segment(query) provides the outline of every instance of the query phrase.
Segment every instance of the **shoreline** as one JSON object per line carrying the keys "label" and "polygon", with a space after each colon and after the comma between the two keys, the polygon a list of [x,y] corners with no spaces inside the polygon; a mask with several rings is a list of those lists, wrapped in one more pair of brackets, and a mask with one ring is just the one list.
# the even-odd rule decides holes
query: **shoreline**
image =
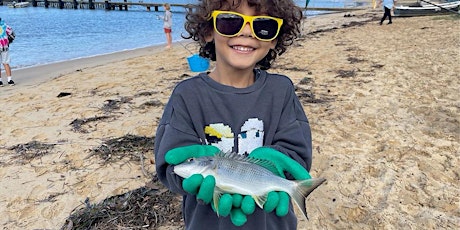
{"label": "shoreline", "polygon": [[[112,53],[97,55],[89,57],[77,58],[76,59],[60,61],[52,63],[39,65],[16,69],[12,69],[12,76],[17,83],[14,87],[21,86],[30,86],[46,82],[60,76],[84,69],[90,68],[103,65],[110,63],[117,62],[133,58],[145,56],[164,51],[164,45],[155,45],[146,47],[114,52]],[[183,41],[178,41],[173,44],[178,45]],[[4,70],[1,77],[5,76]]]}

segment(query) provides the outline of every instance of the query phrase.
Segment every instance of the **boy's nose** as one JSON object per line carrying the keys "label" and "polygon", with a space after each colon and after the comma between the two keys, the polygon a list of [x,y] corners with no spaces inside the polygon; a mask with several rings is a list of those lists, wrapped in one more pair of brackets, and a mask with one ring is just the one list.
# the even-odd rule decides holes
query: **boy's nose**
{"label": "boy's nose", "polygon": [[249,22],[247,22],[243,27],[242,32],[241,30],[240,36],[251,37],[253,37],[253,32],[252,34],[251,26]]}

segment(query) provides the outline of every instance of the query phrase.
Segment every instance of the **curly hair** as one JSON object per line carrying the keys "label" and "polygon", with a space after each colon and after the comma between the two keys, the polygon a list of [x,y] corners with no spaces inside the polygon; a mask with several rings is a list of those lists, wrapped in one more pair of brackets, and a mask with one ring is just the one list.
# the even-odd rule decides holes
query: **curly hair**
{"label": "curly hair", "polygon": [[[283,19],[283,23],[277,38],[277,43],[274,49],[271,49],[265,57],[255,65],[262,69],[269,69],[277,56],[283,54],[286,50],[300,34],[300,23],[303,16],[301,8],[295,5],[292,0],[246,0],[249,6],[255,8],[256,12],[261,14],[266,13],[270,16]],[[192,39],[198,42],[200,46],[199,55],[203,57],[216,61],[216,55],[214,42],[206,42],[205,38],[210,36],[213,32],[213,23],[210,19],[211,15],[214,10],[231,10],[237,8],[243,0],[233,0],[233,2],[226,0],[199,0],[199,3],[187,12],[185,25],[185,29],[189,34],[181,36],[186,39]]]}

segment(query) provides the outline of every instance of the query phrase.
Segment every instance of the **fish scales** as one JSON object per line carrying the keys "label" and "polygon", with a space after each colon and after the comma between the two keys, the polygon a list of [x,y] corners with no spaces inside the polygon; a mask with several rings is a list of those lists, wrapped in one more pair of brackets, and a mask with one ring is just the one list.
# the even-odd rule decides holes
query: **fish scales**
{"label": "fish scales", "polygon": [[272,172],[257,164],[248,162],[243,159],[235,160],[231,158],[219,156],[215,158],[216,170],[212,173],[208,174],[216,177],[216,186],[220,188],[225,188],[225,191],[229,193],[236,193],[246,195],[256,195],[260,196],[272,191],[278,191],[295,185],[296,184],[273,174]]}

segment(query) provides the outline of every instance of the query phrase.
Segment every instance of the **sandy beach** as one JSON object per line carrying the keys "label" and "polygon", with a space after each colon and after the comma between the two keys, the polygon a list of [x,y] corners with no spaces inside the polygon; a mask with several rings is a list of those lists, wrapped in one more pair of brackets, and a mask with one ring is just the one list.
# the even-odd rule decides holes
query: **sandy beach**
{"label": "sandy beach", "polygon": [[[270,72],[282,73],[290,77],[296,86],[312,128],[314,150],[312,177],[324,177],[328,181],[312,193],[306,201],[310,220],[299,219],[299,229],[460,229],[460,223],[460,99],[460,18],[451,16],[434,16],[403,18],[393,18],[393,25],[377,25],[383,13],[379,8],[307,18],[303,24],[302,37],[276,61]],[[128,151],[123,155],[116,155],[116,150],[105,156],[96,154],[108,146],[108,141],[123,137],[136,137],[142,140],[154,139],[156,127],[172,89],[178,81],[196,74],[190,71],[186,59],[190,54],[181,44],[175,44],[171,50],[153,47],[121,54],[114,54],[88,60],[79,60],[14,71],[16,87],[0,87],[0,226],[4,229],[60,229],[75,210],[98,203],[109,197],[127,193],[148,184],[155,173],[153,151]],[[162,223],[162,229],[179,229],[176,223]],[[122,226],[148,230],[149,224],[143,226]]]}

